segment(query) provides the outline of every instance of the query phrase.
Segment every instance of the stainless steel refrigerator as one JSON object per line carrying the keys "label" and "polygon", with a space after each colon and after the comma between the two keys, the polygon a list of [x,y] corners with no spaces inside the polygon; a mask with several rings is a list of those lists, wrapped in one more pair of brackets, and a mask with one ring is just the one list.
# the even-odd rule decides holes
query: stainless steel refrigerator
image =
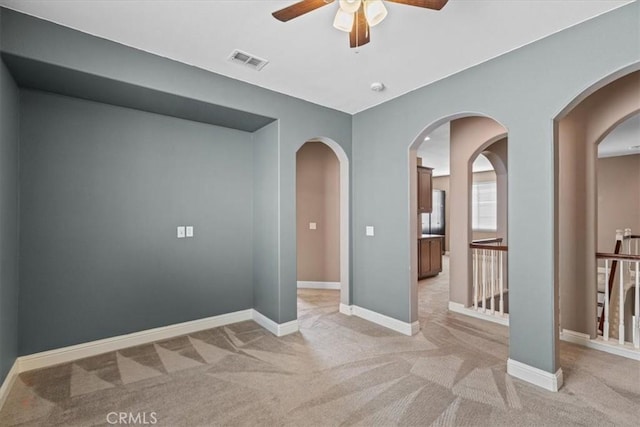
{"label": "stainless steel refrigerator", "polygon": [[422,214],[422,234],[445,235],[445,191],[441,190],[433,190],[432,195],[432,213],[428,214]]}

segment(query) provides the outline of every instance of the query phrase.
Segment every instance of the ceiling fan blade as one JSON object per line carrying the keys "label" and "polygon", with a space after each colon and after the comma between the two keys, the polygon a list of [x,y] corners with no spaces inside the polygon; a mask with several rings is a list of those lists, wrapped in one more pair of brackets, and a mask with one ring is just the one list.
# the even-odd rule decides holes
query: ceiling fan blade
{"label": "ceiling fan blade", "polygon": [[350,33],[350,47],[353,48],[361,46],[370,42],[370,29],[365,16],[364,8],[362,4],[356,13],[352,30]]}
{"label": "ceiling fan blade", "polygon": [[283,22],[286,22],[290,20],[312,11],[328,4],[332,3],[335,0],[304,0],[290,6],[277,11],[272,13],[275,18]]}
{"label": "ceiling fan blade", "polygon": [[413,6],[430,9],[439,10],[443,8],[449,0],[388,0],[386,1],[393,2]]}

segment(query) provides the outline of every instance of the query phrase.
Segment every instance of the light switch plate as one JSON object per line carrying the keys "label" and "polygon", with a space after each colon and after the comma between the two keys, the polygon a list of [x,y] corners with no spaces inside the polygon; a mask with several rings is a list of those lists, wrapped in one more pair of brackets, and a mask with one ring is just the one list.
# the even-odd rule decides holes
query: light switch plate
{"label": "light switch plate", "polygon": [[313,222],[310,222],[309,225],[309,229],[312,230],[316,230],[317,228],[317,223]]}
{"label": "light switch plate", "polygon": [[177,238],[185,238],[185,226],[178,226],[177,229]]}
{"label": "light switch plate", "polygon": [[193,237],[194,235],[194,227],[192,226],[186,226],[186,237]]}
{"label": "light switch plate", "polygon": [[374,227],[372,226],[366,226],[366,236],[374,236]]}

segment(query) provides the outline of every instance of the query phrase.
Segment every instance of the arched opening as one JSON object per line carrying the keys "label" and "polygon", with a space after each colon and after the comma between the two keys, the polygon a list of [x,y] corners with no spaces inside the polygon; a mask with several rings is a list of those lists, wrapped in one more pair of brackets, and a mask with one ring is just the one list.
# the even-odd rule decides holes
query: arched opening
{"label": "arched opening", "polygon": [[[638,322],[638,289],[640,283],[636,284],[635,268],[640,265],[640,258],[631,250],[636,247],[632,236],[640,234],[640,184],[640,150],[633,152],[640,139],[640,123],[637,118],[640,107],[640,71],[633,71],[614,80],[607,78],[604,85],[599,83],[577,102],[573,102],[555,121],[556,179],[556,217],[556,272],[559,295],[559,321],[563,339],[640,360],[640,330]],[[626,135],[615,144],[616,129],[621,129]],[[620,259],[618,254],[626,254],[632,258]],[[630,229],[625,237],[624,229]]]}
{"label": "arched opening", "polygon": [[350,300],[349,267],[349,175],[348,158],[340,145],[330,139],[321,137],[310,139],[300,146],[296,153],[296,241],[298,304],[298,318],[305,312],[312,312],[319,307],[335,306],[336,311],[349,306]]}
{"label": "arched opening", "polygon": [[[492,118],[475,114],[460,114],[444,118],[425,128],[409,147],[409,163],[410,219],[409,242],[411,254],[412,323],[434,311],[432,307],[426,307],[435,301],[434,297],[428,294],[429,283],[439,283],[447,289],[440,292],[440,296],[447,295],[440,309],[454,311],[507,324],[506,317],[486,316],[478,311],[477,298],[474,294],[473,272],[474,268],[471,245],[474,239],[474,231],[472,226],[473,204],[473,161],[481,154],[486,155],[490,166],[500,173],[500,189],[504,195],[500,209],[501,232],[506,240],[506,180],[507,176],[506,159],[506,128]],[[425,228],[425,218],[430,224],[433,219],[433,212],[424,212],[424,203],[420,203],[423,182],[429,182],[419,174],[426,169],[430,170],[432,190],[445,191],[444,202],[445,231],[443,237],[433,236],[431,224]],[[425,245],[424,239],[431,240],[441,239],[444,250],[442,261],[442,275],[432,269],[425,275],[424,268],[427,258],[434,259],[433,248],[439,249],[438,244]],[[439,205],[433,197],[430,204],[430,210]],[[428,248],[430,257],[424,256]],[[496,240],[491,245],[500,246]],[[506,279],[506,261],[504,269]],[[433,267],[433,260],[428,266]],[[494,234],[498,233],[497,225]]]}
{"label": "arched opening", "polygon": [[506,137],[499,136],[479,149],[471,159],[472,164],[471,213],[469,219],[472,232],[472,305],[474,309],[487,315],[494,316],[493,320],[503,324],[508,324],[509,303],[508,268],[507,250],[508,246],[508,180],[507,155],[508,141]]}

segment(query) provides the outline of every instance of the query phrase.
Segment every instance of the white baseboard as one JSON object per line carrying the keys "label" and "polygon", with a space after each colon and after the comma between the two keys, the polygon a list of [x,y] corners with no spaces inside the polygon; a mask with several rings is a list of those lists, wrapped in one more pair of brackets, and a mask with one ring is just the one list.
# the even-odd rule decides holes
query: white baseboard
{"label": "white baseboard", "polygon": [[252,311],[252,319],[261,326],[266,329],[273,334],[279,337],[289,334],[297,332],[299,329],[298,321],[294,320],[281,324],[277,323],[261,313],[254,309]]}
{"label": "white baseboard", "polygon": [[0,387],[0,410],[1,410],[16,379],[20,372],[19,367],[19,362],[17,359],[7,374],[6,378],[5,378]]}
{"label": "white baseboard", "polygon": [[341,282],[327,282],[305,281],[297,281],[297,287],[301,289],[322,289],[341,290]]}
{"label": "white baseboard", "polygon": [[20,373],[51,366],[126,348],[172,338],[204,330],[249,320],[253,320],[260,325],[278,337],[297,332],[299,328],[297,319],[280,325],[253,309],[239,311],[182,323],[147,330],[47,351],[18,357],[0,387],[0,409],[1,409],[15,380]]}
{"label": "white baseboard", "polygon": [[598,336],[597,338],[593,339],[587,334],[564,329],[560,332],[560,339],[564,341],[580,345],[589,348],[594,349],[627,358],[640,361],[640,349],[634,348],[632,344],[627,343],[623,345],[618,344],[617,340],[609,342]]}
{"label": "white baseboard", "polygon": [[339,312],[348,316],[353,316],[352,307],[354,307],[346,304],[340,303],[339,310]]}
{"label": "white baseboard", "polygon": [[[253,320],[260,325],[278,337],[299,331],[297,319],[280,325],[253,309],[239,311],[187,322],[142,331],[61,348],[19,357],[14,365],[15,375],[19,373],[51,366],[126,348],[150,343],[213,328],[249,320]],[[2,387],[9,383],[6,379]]]}
{"label": "white baseboard", "polygon": [[563,385],[563,374],[561,368],[554,374],[508,358],[507,365],[507,373],[512,376],[540,387],[553,392],[557,392]]}
{"label": "white baseboard", "polygon": [[130,347],[149,343],[195,332],[253,319],[253,309],[244,310],[176,324],[94,341],[47,351],[19,357],[19,364],[20,372],[28,371],[97,355]]}
{"label": "white baseboard", "polygon": [[509,326],[509,318],[507,313],[502,316],[496,315],[492,315],[489,313],[484,313],[480,312],[468,307],[466,307],[462,304],[450,301],[448,304],[448,309],[453,312],[475,318],[488,321],[502,325]]}
{"label": "white baseboard", "polygon": [[[356,316],[403,334],[409,336],[415,335],[419,332],[420,326],[418,321],[411,323],[404,322],[376,312],[354,305],[345,307],[351,307],[351,313]],[[342,304],[341,306],[341,313],[342,311]]]}

